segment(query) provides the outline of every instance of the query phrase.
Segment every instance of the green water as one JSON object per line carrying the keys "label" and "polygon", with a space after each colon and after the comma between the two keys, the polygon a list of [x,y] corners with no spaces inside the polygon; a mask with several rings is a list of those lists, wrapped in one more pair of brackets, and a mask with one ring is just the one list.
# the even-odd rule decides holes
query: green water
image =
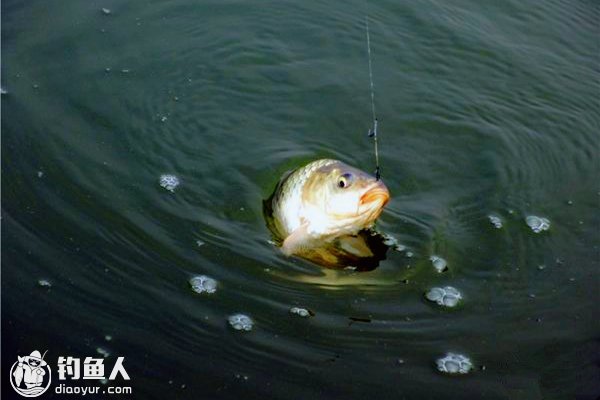
{"label": "green water", "polygon": [[[372,144],[366,136],[371,117],[364,23],[365,2],[129,1],[2,1],[2,174],[2,398],[14,398],[7,374],[17,356],[44,349],[54,369],[58,356],[98,356],[98,346],[108,351],[107,366],[123,355],[136,399],[366,399],[594,399],[600,394],[599,251],[600,6],[595,1],[371,2],[369,10],[382,175],[393,196],[377,226],[406,246],[413,256],[392,250],[376,270],[362,273],[325,271],[305,261],[284,257],[270,244],[261,206],[283,172],[316,158],[332,157],[372,172]],[[470,357],[476,368],[467,376],[451,377],[435,371],[435,360],[452,350]],[[428,288],[449,285],[459,288],[464,298],[460,308],[448,311],[423,299]],[[220,282],[216,294],[193,294],[187,280],[202,273]],[[252,332],[236,332],[227,325],[227,317],[242,311],[256,321]],[[527,214],[549,218],[551,230],[536,235],[524,224]],[[158,185],[161,174],[176,174],[181,183],[172,194]],[[428,260],[433,253],[447,259],[449,271],[438,274]],[[307,307],[316,314],[305,320],[288,313],[291,306]],[[503,218],[503,229],[495,229],[487,218],[491,213]],[[52,283],[49,289],[37,285],[41,278]],[[49,392],[41,397],[66,398]]]}

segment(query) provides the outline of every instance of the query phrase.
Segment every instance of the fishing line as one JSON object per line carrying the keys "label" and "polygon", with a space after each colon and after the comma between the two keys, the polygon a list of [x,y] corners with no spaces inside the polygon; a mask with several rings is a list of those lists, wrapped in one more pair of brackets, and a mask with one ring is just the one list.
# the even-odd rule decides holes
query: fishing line
{"label": "fishing line", "polygon": [[370,40],[370,35],[368,15],[365,15],[365,27],[367,43],[368,64],[370,85],[371,105],[373,121],[373,125],[368,132],[368,136],[374,138],[374,147],[376,163],[376,168],[375,172],[376,180],[379,180],[381,176],[380,171],[378,151],[377,130],[378,125],[378,121],[376,115],[375,104],[374,99],[375,93],[373,80],[372,67],[372,62]]}

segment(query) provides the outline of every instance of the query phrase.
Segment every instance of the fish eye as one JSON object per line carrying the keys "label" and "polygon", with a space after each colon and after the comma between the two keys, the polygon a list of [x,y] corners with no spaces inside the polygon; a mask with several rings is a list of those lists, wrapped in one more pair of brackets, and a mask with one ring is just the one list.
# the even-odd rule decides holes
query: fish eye
{"label": "fish eye", "polygon": [[352,182],[353,176],[351,173],[345,173],[340,176],[338,180],[338,187],[341,188],[346,188],[350,186]]}

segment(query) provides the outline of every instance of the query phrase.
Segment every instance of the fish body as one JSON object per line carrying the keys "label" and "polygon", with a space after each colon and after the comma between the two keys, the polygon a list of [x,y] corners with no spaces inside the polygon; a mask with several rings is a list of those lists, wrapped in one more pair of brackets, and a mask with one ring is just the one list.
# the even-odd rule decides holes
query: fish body
{"label": "fish body", "polygon": [[294,254],[304,249],[314,247],[320,244],[331,242],[337,238],[347,235],[353,235],[372,226],[390,197],[387,187],[373,176],[337,160],[329,159],[319,159],[299,168],[284,176],[280,181],[272,197],[268,200],[272,215],[270,227],[273,232],[282,242],[282,251],[287,255]]}

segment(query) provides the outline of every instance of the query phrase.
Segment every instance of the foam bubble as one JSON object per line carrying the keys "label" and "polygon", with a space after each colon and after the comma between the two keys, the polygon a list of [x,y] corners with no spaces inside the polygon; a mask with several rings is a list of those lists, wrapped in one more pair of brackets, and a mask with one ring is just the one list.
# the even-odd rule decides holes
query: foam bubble
{"label": "foam bubble", "polygon": [[390,247],[394,247],[398,245],[399,243],[397,239],[391,235],[386,233],[381,234],[381,235],[383,239],[383,243],[387,246]]}
{"label": "foam bubble", "polygon": [[394,247],[394,251],[395,250],[399,252],[402,252],[406,250],[408,248],[404,245],[402,244],[398,244]]}
{"label": "foam bubble", "polygon": [[[383,240],[383,244],[399,252],[403,252],[407,250],[407,246],[403,245],[404,244],[399,243],[398,239],[392,235],[387,233],[379,233],[379,234]],[[373,231],[372,235],[377,235],[377,233]],[[409,252],[410,253],[409,258],[413,254]]]}
{"label": "foam bubble", "polygon": [[97,353],[101,355],[105,358],[109,357],[110,354],[109,351],[101,347],[97,347],[96,350]]}
{"label": "foam bubble", "polygon": [[228,321],[231,327],[236,330],[241,331],[251,331],[253,327],[254,323],[252,319],[248,316],[243,314],[235,314],[228,317]]}
{"label": "foam bubble", "polygon": [[52,286],[51,282],[45,279],[39,279],[37,283],[38,283],[38,286],[46,288],[50,288]]}
{"label": "foam bubble", "polygon": [[193,291],[197,293],[206,293],[210,294],[216,292],[217,286],[217,281],[210,277],[203,275],[199,275],[201,276],[196,276],[190,279],[189,282],[191,286]]}
{"label": "foam bubble", "polygon": [[441,257],[434,255],[430,256],[430,260],[432,263],[437,272],[442,273],[440,272],[445,272],[447,269],[447,264],[446,260]]}
{"label": "foam bubble", "polygon": [[237,379],[247,381],[249,379],[248,375],[237,373],[235,375],[236,380]]}
{"label": "foam bubble", "polygon": [[455,307],[459,302],[462,298],[461,293],[456,288],[449,286],[444,287],[435,287],[430,289],[425,295],[426,299],[433,302],[437,303],[439,305],[447,307]]}
{"label": "foam bubble", "polygon": [[164,174],[162,175],[161,175],[159,180],[160,184],[160,186],[164,188],[169,191],[174,192],[175,188],[179,186],[180,182],[177,176],[174,175]]}
{"label": "foam bubble", "polygon": [[533,231],[533,232],[538,233],[549,230],[551,224],[549,220],[547,218],[530,215],[531,216],[527,216],[525,220],[527,224]]}
{"label": "foam bubble", "polygon": [[290,313],[295,314],[301,317],[308,317],[310,316],[310,312],[308,309],[297,307],[292,307],[289,311]]}
{"label": "foam bubble", "polygon": [[493,224],[495,228],[499,229],[503,227],[503,223],[501,218],[499,216],[495,215],[489,215],[488,217],[489,221]]}
{"label": "foam bubble", "polygon": [[449,374],[467,374],[473,367],[471,360],[467,357],[463,355],[454,353],[448,353],[443,357],[436,361],[437,369],[441,372]]}

